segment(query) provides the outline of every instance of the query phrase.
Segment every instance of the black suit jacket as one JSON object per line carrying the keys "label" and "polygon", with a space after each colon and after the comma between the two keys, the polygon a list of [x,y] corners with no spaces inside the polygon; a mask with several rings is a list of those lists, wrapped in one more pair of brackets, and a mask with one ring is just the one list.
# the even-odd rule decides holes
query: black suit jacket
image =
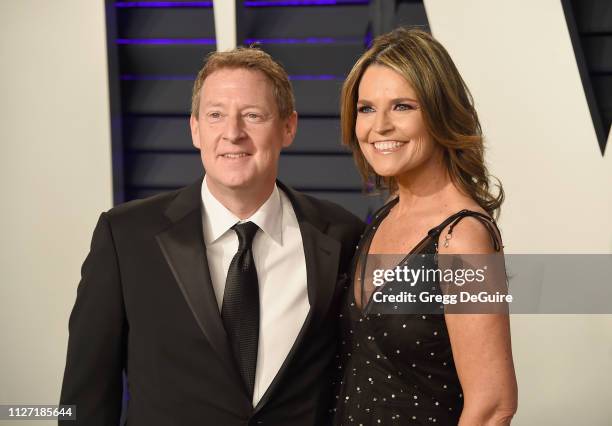
{"label": "black suit jacket", "polygon": [[202,232],[201,180],[180,190],[120,205],[101,215],[93,235],[90,252],[82,267],[76,302],[70,318],[68,351],[60,402],[64,404],[76,404],[76,422],[59,422],[68,425],[119,425],[122,401],[122,371],[126,371],[129,394],[127,421],[128,426],[215,425],[225,426],[258,425],[320,426],[329,423],[329,409],[332,404],[331,369],[336,347],[336,325],[341,294],[347,285],[347,271],[363,225],[359,219],[337,205],[301,194],[277,183],[291,201],[298,220],[304,247],[310,310],[299,335],[277,375],[257,406],[253,407],[242,382],[222,322],[211,283]]}

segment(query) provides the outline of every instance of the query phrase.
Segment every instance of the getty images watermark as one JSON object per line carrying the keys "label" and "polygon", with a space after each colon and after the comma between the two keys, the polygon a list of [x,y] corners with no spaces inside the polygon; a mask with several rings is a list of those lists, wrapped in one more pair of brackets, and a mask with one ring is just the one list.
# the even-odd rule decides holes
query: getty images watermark
{"label": "getty images watermark", "polygon": [[448,313],[543,313],[601,314],[612,313],[612,255],[505,255],[498,254],[476,255],[390,255],[369,255],[366,265],[358,265],[355,274],[356,294],[364,303],[363,308],[367,314],[425,314]]}
{"label": "getty images watermark", "polygon": [[[464,268],[452,269],[428,268],[422,267],[415,269],[403,264],[403,266],[397,266],[393,269],[374,269],[372,282],[375,288],[381,287],[388,283],[393,283],[406,285],[412,288],[419,284],[428,289],[428,284],[448,283],[461,288],[466,284],[483,285],[486,279],[487,266],[475,269]],[[489,303],[512,302],[513,296],[506,293],[505,288],[503,293],[497,291],[492,294],[486,291],[459,291],[455,294],[448,292],[444,294],[438,291],[423,290],[418,292],[402,291],[397,294],[388,294],[383,291],[373,291],[372,298],[375,303],[440,303],[444,305],[467,302],[472,303]],[[432,290],[438,290],[435,286]]]}

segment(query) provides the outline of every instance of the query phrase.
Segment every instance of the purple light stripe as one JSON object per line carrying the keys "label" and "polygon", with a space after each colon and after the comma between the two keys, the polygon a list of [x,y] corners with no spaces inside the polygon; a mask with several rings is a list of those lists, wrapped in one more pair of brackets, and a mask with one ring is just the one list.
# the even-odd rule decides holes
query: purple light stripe
{"label": "purple light stripe", "polygon": [[366,34],[364,41],[365,46],[369,48],[373,40],[373,36],[371,31],[368,31]]}
{"label": "purple light stripe", "polygon": [[[123,81],[193,81],[197,77],[194,75],[121,75],[120,78]],[[330,75],[290,75],[288,79],[300,81],[309,80],[323,80],[327,81],[332,80],[344,80],[346,76]]]}
{"label": "purple light stripe", "polygon": [[212,45],[216,44],[216,39],[212,38],[212,39],[152,39],[116,39],[116,44],[121,45],[135,44],[156,45],[199,45]]}
{"label": "purple light stripe", "polygon": [[[268,0],[258,1],[248,0],[244,2],[244,7],[270,7],[305,6],[322,6],[345,5],[368,5],[371,0]],[[181,2],[159,1],[139,1],[137,2],[118,2],[114,4],[116,8],[205,8],[209,8],[213,7],[213,1],[185,1]]]}
{"label": "purple light stripe", "polygon": [[345,43],[363,43],[363,39],[357,37],[351,38],[341,38],[319,37],[311,37],[307,38],[253,38],[244,40],[244,44],[260,43],[263,44],[322,44]]}
{"label": "purple light stripe", "polygon": [[212,7],[212,1],[195,1],[191,2],[187,1],[179,2],[161,1],[149,2],[143,1],[138,2],[119,2],[115,3],[115,7],[120,8],[174,8],[195,7],[199,7],[208,8]]}
{"label": "purple light stripe", "polygon": [[[368,41],[357,37],[349,38],[309,37],[311,38],[255,38],[245,39],[244,44],[249,45],[254,43],[267,44],[323,44],[346,43],[363,43]],[[207,39],[152,39],[116,39],[116,44],[121,45],[137,44],[144,45],[206,45],[215,45],[217,40],[213,38]]]}
{"label": "purple light stripe", "polygon": [[344,76],[328,75],[290,75],[289,78],[291,80],[344,80],[345,78]]}
{"label": "purple light stripe", "polygon": [[365,5],[369,4],[370,0],[269,0],[257,1],[247,0],[243,3],[245,7],[275,7],[298,6],[318,6],[341,5]]}
{"label": "purple light stripe", "polygon": [[191,81],[195,80],[196,76],[194,75],[121,75],[120,78],[123,81]]}

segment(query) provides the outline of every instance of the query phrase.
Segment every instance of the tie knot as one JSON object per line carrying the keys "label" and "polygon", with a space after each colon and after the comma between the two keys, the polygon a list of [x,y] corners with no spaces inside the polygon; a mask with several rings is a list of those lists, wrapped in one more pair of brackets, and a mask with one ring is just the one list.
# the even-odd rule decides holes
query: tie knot
{"label": "tie knot", "polygon": [[254,237],[259,228],[254,222],[246,222],[237,224],[232,227],[236,233],[238,237],[239,241],[239,246],[238,250],[243,250],[246,248],[251,246]]}

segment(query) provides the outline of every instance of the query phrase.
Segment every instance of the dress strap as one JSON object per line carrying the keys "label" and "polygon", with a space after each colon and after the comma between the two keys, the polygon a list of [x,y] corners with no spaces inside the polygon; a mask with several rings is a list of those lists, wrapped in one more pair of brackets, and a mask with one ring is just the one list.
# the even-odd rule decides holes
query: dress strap
{"label": "dress strap", "polygon": [[371,214],[369,223],[374,223],[378,221],[378,219],[381,215],[386,216],[386,215],[392,207],[396,205],[399,200],[399,196],[398,198],[397,196],[386,202],[379,208],[373,213]]}
{"label": "dress strap", "polygon": [[500,240],[500,232],[495,222],[495,220],[486,215],[479,212],[464,209],[452,215],[439,225],[429,231],[427,235],[437,237],[442,231],[445,228],[450,224],[449,229],[444,242],[446,248],[449,241],[452,237],[452,233],[456,225],[465,217],[473,217],[482,223],[489,232],[495,251],[500,251],[503,246]]}

